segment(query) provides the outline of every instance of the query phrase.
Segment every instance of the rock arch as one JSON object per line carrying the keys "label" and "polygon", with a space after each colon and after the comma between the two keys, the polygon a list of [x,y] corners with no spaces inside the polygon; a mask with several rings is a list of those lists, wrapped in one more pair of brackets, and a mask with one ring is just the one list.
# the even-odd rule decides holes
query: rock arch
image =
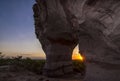
{"label": "rock arch", "polygon": [[[116,57],[120,58],[118,54],[120,53],[120,44],[119,40],[120,38],[119,27],[120,13],[119,9],[120,1],[118,0],[67,0],[36,0],[36,2],[33,7],[34,14],[35,28],[35,32],[37,37],[42,45],[42,47],[46,55],[47,61],[45,65],[44,72],[45,75],[50,76],[58,76],[73,72],[71,59],[72,55],[72,52],[75,46],[79,43],[79,47],[82,53],[89,57],[94,57],[100,61],[104,61],[103,60],[110,63],[120,63],[119,60],[113,60],[112,56]],[[88,56],[92,53],[95,55]],[[112,57],[108,55],[109,52]]]}

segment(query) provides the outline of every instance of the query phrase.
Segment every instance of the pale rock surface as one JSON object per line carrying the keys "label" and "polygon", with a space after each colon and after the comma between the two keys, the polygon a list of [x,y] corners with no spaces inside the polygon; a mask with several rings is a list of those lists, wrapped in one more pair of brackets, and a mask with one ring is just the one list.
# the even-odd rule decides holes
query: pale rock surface
{"label": "pale rock surface", "polygon": [[[85,55],[87,60],[90,60],[100,62],[104,62],[110,64],[115,64],[120,65],[120,1],[118,0],[36,0],[36,4],[33,7],[35,23],[35,30],[37,38],[38,38],[42,45],[42,47],[46,55],[47,60],[44,71],[44,74],[48,76],[61,75],[63,75],[67,73],[72,72],[71,60],[72,52],[74,48],[79,43],[79,47],[80,53]],[[88,70],[87,75],[89,75],[89,71]],[[91,70],[92,72],[92,69],[88,69]],[[97,71],[96,68],[95,71]]]}
{"label": "pale rock surface", "polygon": [[39,40],[41,43],[43,49],[46,55],[46,63],[43,71],[44,75],[49,76],[59,76],[73,72],[72,63],[72,54],[73,50],[78,43],[78,39],[76,30],[72,28],[72,24],[70,20],[68,22],[68,18],[69,18],[73,15],[71,15],[67,17],[66,12],[64,10],[62,5],[65,5],[62,0],[36,0],[36,4],[33,7],[35,23],[35,29],[36,35]]}
{"label": "pale rock surface", "polygon": [[118,0],[95,0],[92,2],[91,0],[87,0],[86,4],[84,5],[83,10],[85,20],[81,25],[80,23],[79,40],[79,50],[84,54],[85,54],[87,59],[90,59],[105,62],[115,64],[120,64],[120,31],[120,12],[120,1]]}

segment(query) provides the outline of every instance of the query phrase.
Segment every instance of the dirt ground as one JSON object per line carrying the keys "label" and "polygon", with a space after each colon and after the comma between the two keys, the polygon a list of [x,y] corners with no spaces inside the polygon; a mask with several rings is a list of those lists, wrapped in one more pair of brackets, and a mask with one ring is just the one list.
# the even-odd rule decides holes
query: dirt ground
{"label": "dirt ground", "polygon": [[78,79],[73,79],[70,77],[69,79],[65,79],[64,77],[64,79],[50,78],[40,75],[35,74],[26,70],[22,68],[13,69],[11,66],[0,66],[0,81],[120,81],[120,65],[115,65],[103,63],[97,62],[88,62],[87,64],[86,75],[84,79],[80,79],[79,75],[80,77],[80,74],[73,76],[75,77],[79,77]]}
{"label": "dirt ground", "polygon": [[86,73],[86,77],[85,77],[84,81],[120,81],[120,65],[112,64],[105,63],[101,62],[88,62],[87,65]]}
{"label": "dirt ground", "polygon": [[[38,75],[34,73],[24,69],[20,67],[15,67],[7,65],[5,66],[0,66],[0,81],[79,81],[77,80],[73,79],[72,76],[69,78],[49,78],[42,75]],[[77,77],[80,79],[78,80],[81,81],[80,78],[82,78],[78,76],[82,75],[80,74],[76,75],[73,77]]]}

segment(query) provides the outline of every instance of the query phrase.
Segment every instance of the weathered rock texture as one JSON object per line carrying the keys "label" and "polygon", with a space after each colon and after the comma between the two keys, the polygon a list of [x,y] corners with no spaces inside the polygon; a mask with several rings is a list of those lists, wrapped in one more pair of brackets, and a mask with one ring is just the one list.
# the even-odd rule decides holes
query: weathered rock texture
{"label": "weathered rock texture", "polygon": [[84,3],[83,12],[82,10],[84,17],[85,21],[81,24],[80,23],[79,29],[80,27],[79,34],[79,48],[82,53],[85,54],[88,59],[90,58],[94,60],[110,63],[115,64],[120,64],[120,1],[118,0],[87,0],[85,4]]}
{"label": "weathered rock texture", "polygon": [[87,59],[92,58],[94,59],[92,60],[102,61],[110,63],[113,63],[120,64],[120,13],[120,1],[118,0],[36,0],[36,4],[33,7],[34,12],[35,28],[35,32],[37,37],[41,43],[44,51],[45,52],[47,61],[44,70],[44,74],[49,76],[62,75],[66,74],[67,73],[72,72],[72,61],[71,63],[72,52],[74,48],[78,43],[78,39],[79,41],[79,48],[81,53],[86,55]]}
{"label": "weathered rock texture", "polygon": [[[74,48],[77,44],[78,42],[76,30],[74,29],[70,20],[74,18],[71,17],[74,15],[65,15],[71,13],[65,12],[66,8],[64,1],[56,0],[38,0],[35,2],[37,2],[33,7],[34,12],[35,26],[35,30],[37,38],[38,38],[42,45],[42,47],[46,55],[46,62],[43,73],[48,76],[53,76],[64,75],[64,74],[73,72],[72,63],[72,53]],[[65,8],[63,7],[64,5],[65,7]]]}

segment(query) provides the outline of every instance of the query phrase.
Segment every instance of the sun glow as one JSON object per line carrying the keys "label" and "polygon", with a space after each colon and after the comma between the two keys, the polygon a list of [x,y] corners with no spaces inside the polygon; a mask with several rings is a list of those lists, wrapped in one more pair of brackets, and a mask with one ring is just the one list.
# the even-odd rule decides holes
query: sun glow
{"label": "sun glow", "polygon": [[84,61],[84,57],[80,54],[77,48],[75,48],[73,52],[72,59],[73,60],[79,60]]}

